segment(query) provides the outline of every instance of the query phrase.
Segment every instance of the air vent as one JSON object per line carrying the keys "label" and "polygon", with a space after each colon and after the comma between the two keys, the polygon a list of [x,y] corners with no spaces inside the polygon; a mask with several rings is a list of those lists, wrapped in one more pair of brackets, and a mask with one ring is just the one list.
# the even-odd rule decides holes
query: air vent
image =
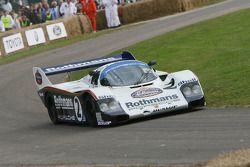
{"label": "air vent", "polygon": [[169,75],[165,74],[167,75],[163,75],[159,76],[162,81],[164,81],[167,77]]}

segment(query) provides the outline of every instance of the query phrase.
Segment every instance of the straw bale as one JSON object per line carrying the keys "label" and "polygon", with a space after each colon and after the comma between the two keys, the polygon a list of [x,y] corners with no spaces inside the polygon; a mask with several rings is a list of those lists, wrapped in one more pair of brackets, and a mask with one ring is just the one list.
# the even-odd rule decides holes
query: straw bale
{"label": "straw bale", "polygon": [[82,29],[79,22],[78,16],[73,16],[63,19],[63,21],[65,28],[67,32],[67,34],[69,38],[83,34],[82,33]]}
{"label": "straw bale", "polygon": [[92,28],[91,23],[88,17],[84,15],[78,15],[78,17],[81,29],[82,29],[82,34],[87,33],[89,33],[93,31]]}
{"label": "straw bale", "polygon": [[108,28],[107,27],[107,23],[105,14],[105,10],[101,10],[97,12],[96,18],[97,26],[97,30],[100,30]]}
{"label": "straw bale", "polygon": [[162,16],[173,14],[181,11],[182,9],[182,5],[181,1],[177,0],[147,0],[136,3],[127,5],[123,7],[123,14],[122,16],[123,24],[126,24],[140,21],[152,19]]}

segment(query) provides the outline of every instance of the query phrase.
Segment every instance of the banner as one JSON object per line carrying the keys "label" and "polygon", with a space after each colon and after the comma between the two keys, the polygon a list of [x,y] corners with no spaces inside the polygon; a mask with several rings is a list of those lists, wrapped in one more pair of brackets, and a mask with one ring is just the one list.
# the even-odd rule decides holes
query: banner
{"label": "banner", "polygon": [[23,49],[24,47],[23,39],[22,38],[21,33],[16,33],[18,34],[10,35],[12,36],[3,37],[3,41],[4,47],[6,54],[17,51],[18,50]]}
{"label": "banner", "polygon": [[53,40],[65,37],[67,37],[67,34],[63,23],[61,22],[59,23],[48,25],[46,27],[48,33],[49,39],[49,40]]}
{"label": "banner", "polygon": [[26,38],[29,46],[32,46],[44,43],[46,42],[44,33],[42,28],[35,28],[37,29],[33,29],[25,31]]}

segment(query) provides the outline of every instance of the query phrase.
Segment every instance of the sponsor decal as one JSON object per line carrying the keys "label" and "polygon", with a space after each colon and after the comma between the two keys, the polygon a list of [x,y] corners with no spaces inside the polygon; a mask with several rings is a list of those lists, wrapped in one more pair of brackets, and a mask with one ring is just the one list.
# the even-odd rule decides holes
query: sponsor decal
{"label": "sponsor decal", "polygon": [[37,28],[35,29],[27,30],[26,29],[25,34],[28,44],[28,46],[32,46],[44,43],[46,42],[45,36],[42,28]]}
{"label": "sponsor decal", "polygon": [[75,113],[76,117],[79,122],[86,121],[85,117],[83,113],[82,107],[80,101],[78,97],[74,97],[74,105]]}
{"label": "sponsor decal", "polygon": [[111,123],[111,121],[104,121],[102,118],[102,116],[100,112],[97,112],[96,114],[97,124],[100,125],[110,125]]}
{"label": "sponsor decal", "polygon": [[67,33],[64,25],[61,21],[60,23],[51,24],[46,26],[46,28],[49,38],[49,40],[53,40],[61,38],[67,37]]}
{"label": "sponsor decal", "polygon": [[109,99],[114,97],[111,95],[101,95],[103,96],[98,96],[98,99]]}
{"label": "sponsor decal", "polygon": [[152,111],[155,112],[159,112],[166,111],[173,110],[177,108],[177,105],[173,106],[170,106],[162,108],[158,108]]}
{"label": "sponsor decal", "polygon": [[89,61],[85,62],[73,63],[60,66],[47,68],[44,69],[45,72],[55,72],[59,71],[72,69],[80,67],[87,66],[91,65],[96,64],[104,63],[117,60],[117,58],[111,57],[110,58],[106,58],[102,59]]}
{"label": "sponsor decal", "polygon": [[132,93],[131,96],[134,98],[141,98],[153,96],[160,94],[163,92],[161,89],[157,88],[143,88],[141,89],[140,89]]}
{"label": "sponsor decal", "polygon": [[59,36],[62,34],[62,30],[61,30],[60,26],[56,25],[53,27],[53,31],[54,35]]}
{"label": "sponsor decal", "polygon": [[155,106],[155,108],[157,108],[156,106],[163,104],[171,104],[173,102],[180,101],[180,100],[177,94],[173,94],[173,95],[158,97],[158,98],[144,99],[134,102],[129,102],[125,103],[126,107],[130,110],[137,109],[142,109],[148,106]]}
{"label": "sponsor decal", "polygon": [[34,38],[37,43],[39,41],[39,37],[37,31],[34,31]]}
{"label": "sponsor decal", "polygon": [[24,48],[24,46],[22,38],[21,33],[19,33],[9,36],[3,38],[3,42],[5,50],[5,51],[7,54],[13,52]]}
{"label": "sponsor decal", "polygon": [[55,94],[54,98],[54,102],[55,102],[56,109],[68,109],[72,110],[74,109],[73,100],[70,98],[65,98],[60,96],[56,96]]}
{"label": "sponsor decal", "polygon": [[39,85],[43,84],[42,83],[42,78],[41,74],[37,71],[35,74],[36,83]]}
{"label": "sponsor decal", "polygon": [[21,39],[18,37],[16,37],[10,40],[6,40],[5,43],[8,49],[16,48],[22,44]]}
{"label": "sponsor decal", "polygon": [[178,84],[178,86],[181,86],[185,84],[197,81],[197,79],[195,78],[193,78],[189,80],[180,81]]}

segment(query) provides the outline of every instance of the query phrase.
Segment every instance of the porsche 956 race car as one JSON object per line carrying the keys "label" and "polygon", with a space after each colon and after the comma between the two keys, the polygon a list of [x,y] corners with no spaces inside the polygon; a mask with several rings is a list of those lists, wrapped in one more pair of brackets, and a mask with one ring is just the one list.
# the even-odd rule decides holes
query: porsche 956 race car
{"label": "porsche 956 race car", "polygon": [[[177,110],[201,107],[205,106],[205,100],[203,91],[200,83],[196,75],[192,72],[187,70],[170,73],[156,70],[152,67],[156,62],[152,61],[147,64],[143,62],[136,60],[132,54],[128,52],[124,52],[115,56],[89,60],[60,65],[46,68],[33,67],[33,73],[38,90],[38,94],[48,111],[49,117],[54,124],[62,122],[69,122],[86,123],[92,126],[103,125],[109,125],[127,122],[129,120],[173,111]],[[56,84],[52,84],[47,76],[63,73],[90,68],[91,67],[98,67],[79,80]]]}

